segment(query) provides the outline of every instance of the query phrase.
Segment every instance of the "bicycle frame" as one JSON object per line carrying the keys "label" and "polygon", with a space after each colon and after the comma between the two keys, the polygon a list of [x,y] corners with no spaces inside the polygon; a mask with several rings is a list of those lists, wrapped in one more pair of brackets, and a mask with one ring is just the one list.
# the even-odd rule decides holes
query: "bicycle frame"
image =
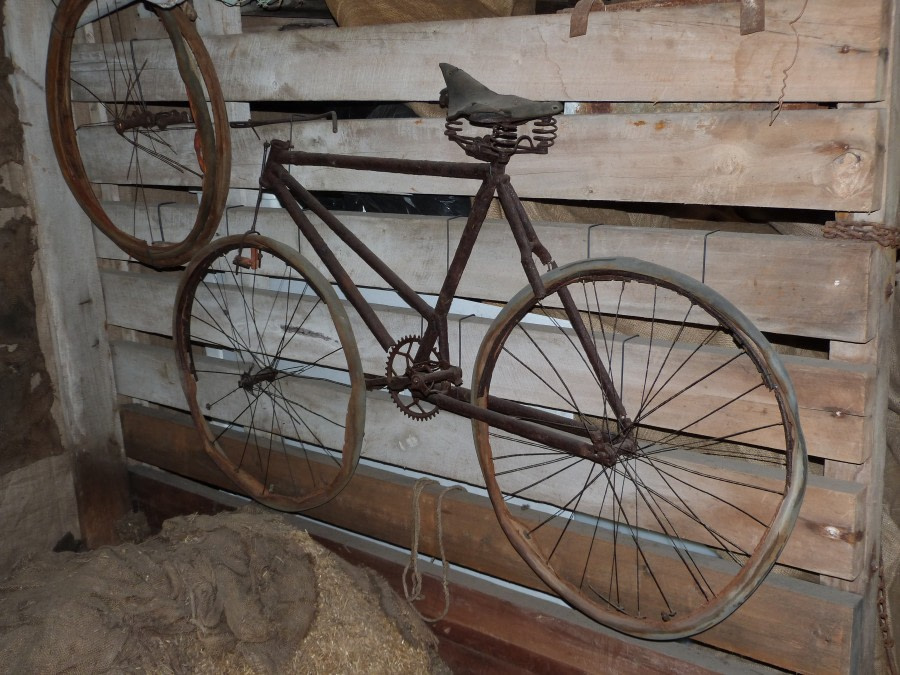
{"label": "bicycle frame", "polygon": [[[431,381],[447,380],[453,383],[446,391],[433,391],[422,397],[439,408],[470,418],[474,418],[540,443],[551,444],[567,453],[611,464],[622,450],[613,447],[614,440],[565,433],[567,418],[509,401],[490,397],[487,409],[471,404],[471,391],[461,386],[459,368],[450,365],[447,319],[452,301],[494,195],[499,197],[520,253],[522,265],[530,285],[539,298],[546,294],[534,257],[549,269],[557,267],[549,252],[541,243],[511,183],[503,161],[469,163],[368,157],[296,151],[286,141],[273,141],[268,149],[260,179],[260,186],[276,196],[383,349],[387,352],[396,342],[301,207],[312,212],[394,290],[411,308],[422,316],[427,325],[415,357],[416,362],[426,359],[436,345],[441,369],[424,379]],[[434,307],[423,301],[415,291],[288,172],[285,166],[324,166],[342,169],[479,180],[481,184]],[[623,435],[630,424],[630,420],[571,297],[561,295],[568,319],[586,351]],[[527,414],[530,418],[558,426],[560,431],[512,417]],[[378,388],[387,383],[381,378],[370,383],[370,388]]]}

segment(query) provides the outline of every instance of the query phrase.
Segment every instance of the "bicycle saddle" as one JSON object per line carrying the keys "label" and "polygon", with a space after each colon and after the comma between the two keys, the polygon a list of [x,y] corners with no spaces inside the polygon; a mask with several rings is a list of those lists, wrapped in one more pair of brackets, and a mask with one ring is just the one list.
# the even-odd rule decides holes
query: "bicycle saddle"
{"label": "bicycle saddle", "polygon": [[447,63],[439,64],[447,86],[441,93],[441,104],[446,100],[447,120],[451,122],[461,118],[467,119],[471,125],[481,126],[508,125],[512,126],[562,113],[564,105],[560,102],[542,101],[535,101],[512,95],[499,94],[491,90],[460,69]]}

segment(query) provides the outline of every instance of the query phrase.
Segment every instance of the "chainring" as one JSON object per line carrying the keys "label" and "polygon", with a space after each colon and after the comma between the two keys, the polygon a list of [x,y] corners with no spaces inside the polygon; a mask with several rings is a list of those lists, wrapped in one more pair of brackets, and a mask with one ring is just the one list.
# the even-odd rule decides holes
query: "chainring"
{"label": "chainring", "polygon": [[398,378],[408,379],[416,372],[432,372],[440,367],[437,354],[432,348],[431,360],[415,364],[413,354],[417,350],[420,339],[415,336],[406,336],[393,345],[388,352],[386,371],[389,392],[392,400],[405,415],[417,421],[424,421],[432,418],[438,413],[440,409],[424,400],[414,392],[407,390],[408,397],[401,398],[400,392],[391,386],[392,382],[396,382]]}

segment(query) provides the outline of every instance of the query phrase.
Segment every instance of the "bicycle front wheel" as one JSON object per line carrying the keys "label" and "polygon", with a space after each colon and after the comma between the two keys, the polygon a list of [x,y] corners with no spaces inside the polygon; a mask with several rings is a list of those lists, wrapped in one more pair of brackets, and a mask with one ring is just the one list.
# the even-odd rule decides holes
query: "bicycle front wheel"
{"label": "bicycle front wheel", "polygon": [[[129,28],[138,18],[136,4],[114,12],[111,0],[62,0],[54,16],[48,52],[46,83],[50,134],[62,173],[80,206],[103,233],[136,260],[159,268],[184,264],[215,232],[227,198],[230,175],[230,138],[224,100],[214,67],[192,20],[181,6],[166,10],[153,7],[168,41],[153,42],[129,40]],[[196,216],[180,223],[165,206],[173,202],[197,203],[196,191],[200,193]],[[73,45],[83,42],[82,66],[73,72]],[[166,44],[167,48],[153,54],[142,49],[149,44]],[[179,73],[169,86],[159,84],[170,71]]]}
{"label": "bicycle front wheel", "polygon": [[333,288],[309,262],[290,247],[253,233],[222,238],[202,249],[187,268],[177,294],[173,331],[183,388],[205,450],[233,482],[256,501],[281,510],[296,511],[315,507],[334,497],[350,479],[358,461],[365,424],[365,387],[362,365],[349,319]]}
{"label": "bicycle front wheel", "polygon": [[[494,510],[510,542],[545,583],[569,603],[600,623],[630,634],[651,639],[675,639],[705,630],[731,614],[758,586],[777,560],[796,519],[805,484],[807,459],[791,382],[778,356],[760,332],[726,300],[689,276],[632,259],[584,260],[545,274],[546,296],[538,298],[528,286],[504,307],[484,337],[473,373],[473,404],[530,422],[529,430],[472,421],[476,447]],[[575,439],[583,450],[553,439]]]}

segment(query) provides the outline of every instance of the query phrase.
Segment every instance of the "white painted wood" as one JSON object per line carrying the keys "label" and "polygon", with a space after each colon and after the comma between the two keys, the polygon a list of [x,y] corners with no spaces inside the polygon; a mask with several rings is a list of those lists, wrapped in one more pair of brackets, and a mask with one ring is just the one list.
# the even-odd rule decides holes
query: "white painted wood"
{"label": "white painted wood", "polygon": [[[207,42],[229,100],[435,100],[443,85],[437,65],[444,60],[461,67],[496,90],[536,99],[582,101],[778,101],[783,88],[785,101],[878,101],[883,81],[881,16],[884,0],[819,0],[809,3],[802,19],[794,24],[799,40],[788,23],[797,16],[800,4],[792,0],[769,0],[766,7],[767,31],[740,37],[737,12],[731,4],[592,14],[588,35],[569,39],[569,16],[555,15],[262,33],[211,38]],[[151,43],[137,45],[139,61],[146,60],[159,74],[160,91],[172,91],[174,68],[167,49]],[[94,49],[78,54],[79,76],[97,92],[106,84],[96,65],[102,60]]]}

